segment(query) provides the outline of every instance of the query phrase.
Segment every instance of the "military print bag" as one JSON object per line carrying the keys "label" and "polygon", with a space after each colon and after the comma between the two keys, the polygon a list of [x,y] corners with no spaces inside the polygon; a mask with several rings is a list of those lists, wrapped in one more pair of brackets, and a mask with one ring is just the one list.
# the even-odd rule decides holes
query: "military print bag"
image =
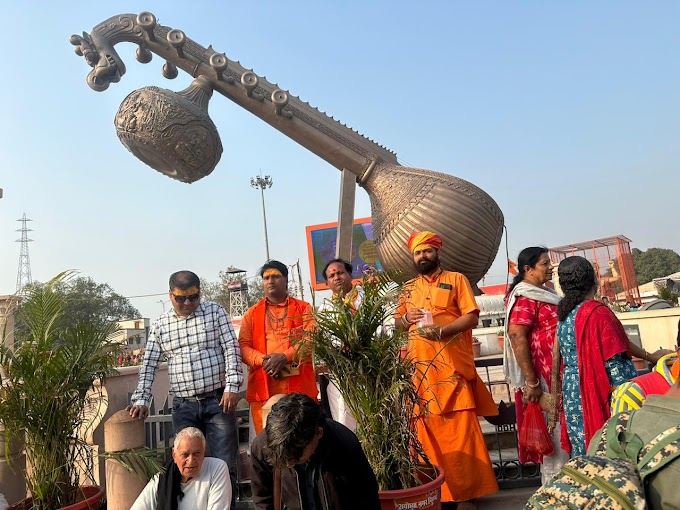
{"label": "military print bag", "polygon": [[647,508],[645,500],[644,480],[680,455],[680,425],[671,428],[659,434],[648,444],[644,446],[639,436],[627,431],[627,426],[635,411],[618,415],[617,419],[612,419],[603,431],[599,441],[596,455],[577,457],[569,461],[562,467],[561,472],[537,491],[529,500],[525,509],[543,509],[548,510],[567,509],[590,509],[643,510]]}

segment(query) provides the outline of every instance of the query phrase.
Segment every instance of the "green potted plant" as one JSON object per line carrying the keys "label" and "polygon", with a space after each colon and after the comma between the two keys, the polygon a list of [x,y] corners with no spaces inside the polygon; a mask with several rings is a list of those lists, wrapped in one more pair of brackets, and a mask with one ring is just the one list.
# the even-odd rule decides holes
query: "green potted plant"
{"label": "green potted plant", "polygon": [[356,311],[342,299],[335,300],[315,315],[318,327],[310,333],[304,346],[310,350],[315,362],[326,367],[328,377],[336,385],[356,420],[355,432],[375,473],[381,493],[382,508],[394,508],[394,504],[388,498],[400,499],[414,497],[420,502],[419,495],[411,496],[411,489],[417,487],[425,493],[436,491],[443,482],[443,477],[429,461],[417,436],[414,417],[426,411],[428,403],[420,401],[416,374],[435,367],[420,365],[401,352],[407,341],[407,334],[390,327],[402,287],[384,275],[363,278],[363,296],[361,304]]}
{"label": "green potted plant", "polygon": [[[63,316],[59,284],[74,274],[65,271],[44,285],[33,286],[17,310],[17,320],[22,326],[12,348],[4,343],[7,336],[4,331],[0,348],[0,371],[3,379],[0,394],[0,415],[7,436],[23,441],[29,470],[25,473],[26,484],[31,497],[11,508],[32,508],[36,510],[65,508],[97,508],[104,492],[98,487],[89,485],[93,480],[90,450],[83,437],[87,432],[91,417],[104,400],[101,389],[106,377],[114,371],[120,346],[112,341],[110,336],[117,331],[117,324],[70,323],[68,317]],[[86,480],[84,487],[80,480]]]}

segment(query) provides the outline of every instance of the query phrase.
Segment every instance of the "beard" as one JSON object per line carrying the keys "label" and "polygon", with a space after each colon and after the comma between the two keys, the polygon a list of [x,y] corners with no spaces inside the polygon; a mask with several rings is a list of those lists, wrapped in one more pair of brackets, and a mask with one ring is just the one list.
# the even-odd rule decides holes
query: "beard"
{"label": "beard", "polygon": [[414,265],[417,272],[422,275],[426,275],[431,273],[435,271],[439,266],[439,259],[438,254],[433,260],[426,259],[422,259],[417,263],[414,262]]}

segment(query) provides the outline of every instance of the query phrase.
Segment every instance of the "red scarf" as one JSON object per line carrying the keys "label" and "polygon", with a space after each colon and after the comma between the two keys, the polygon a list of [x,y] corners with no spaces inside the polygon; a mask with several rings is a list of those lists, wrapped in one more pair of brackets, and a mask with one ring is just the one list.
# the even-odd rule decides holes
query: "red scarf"
{"label": "red scarf", "polygon": [[[610,416],[610,399],[611,388],[604,362],[621,353],[628,353],[629,341],[621,323],[607,306],[593,300],[588,300],[581,305],[575,317],[575,329],[579,379],[583,413],[586,447],[592,437],[604,424]],[[563,420],[562,435],[562,448],[571,454],[571,449]]]}

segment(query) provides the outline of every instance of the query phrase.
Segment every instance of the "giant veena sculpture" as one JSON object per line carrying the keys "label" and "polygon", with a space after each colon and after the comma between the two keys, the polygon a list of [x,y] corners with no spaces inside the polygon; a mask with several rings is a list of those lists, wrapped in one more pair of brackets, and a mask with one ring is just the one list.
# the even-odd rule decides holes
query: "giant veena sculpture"
{"label": "giant veena sculpture", "polygon": [[117,83],[125,72],[125,65],[114,48],[115,44],[125,41],[138,44],[136,55],[138,62],[149,63],[154,53],[166,60],[162,72],[167,79],[175,78],[180,68],[195,78],[189,87],[179,93],[156,87],[146,87],[132,92],[122,103],[115,119],[115,127],[120,140],[134,155],[159,172],[188,184],[209,175],[219,161],[223,148],[217,130],[207,114],[208,102],[214,90],[241,106],[340,170],[351,172],[370,197],[375,245],[384,267],[410,276],[414,271],[411,257],[406,248],[406,240],[413,231],[434,230],[443,236],[447,249],[442,252],[442,263],[448,269],[462,272],[474,284],[482,278],[494,260],[502,236],[503,216],[495,201],[481,189],[457,177],[428,170],[400,166],[394,153],[328,116],[213,49],[203,47],[185,36],[182,31],[159,25],[153,13],[143,12],[138,15],[126,14],[114,16],[94,27],[91,33],[71,36],[71,42],[92,68],[86,81],[94,91],[105,91],[111,83]]}

